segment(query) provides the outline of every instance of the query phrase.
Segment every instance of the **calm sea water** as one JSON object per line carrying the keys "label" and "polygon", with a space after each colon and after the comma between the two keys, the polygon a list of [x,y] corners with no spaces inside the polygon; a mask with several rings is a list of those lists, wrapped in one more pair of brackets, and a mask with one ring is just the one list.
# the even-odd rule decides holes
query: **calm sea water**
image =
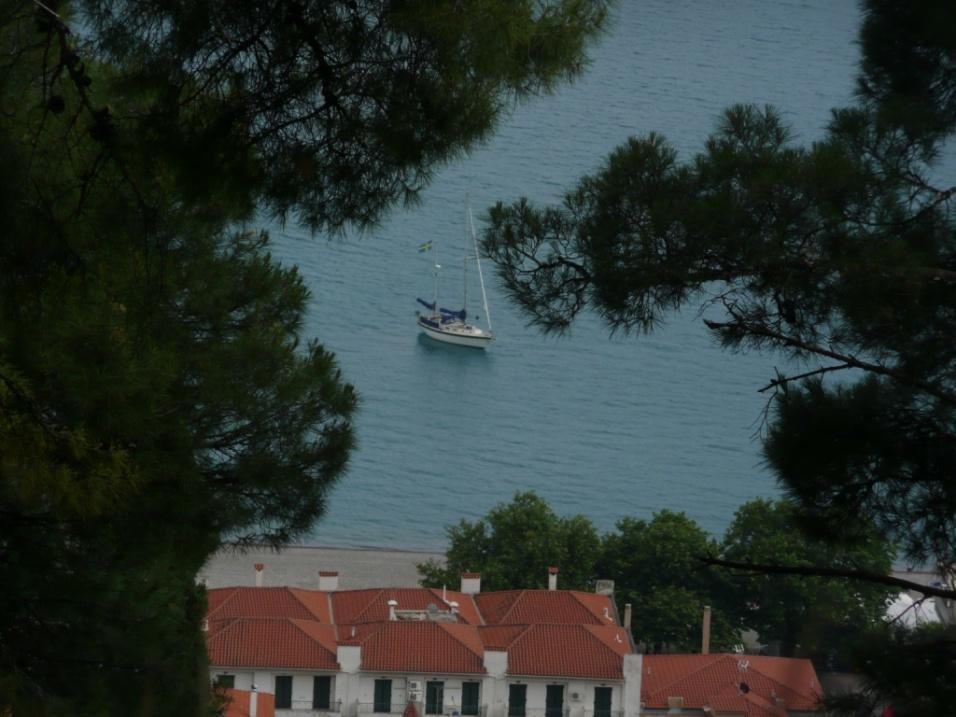
{"label": "calm sea water", "polygon": [[357,422],[359,444],[347,474],[333,492],[328,512],[307,542],[326,545],[442,549],[447,524],[478,517],[519,490],[535,489],[560,514],[583,513],[604,531],[622,516],[647,517],[661,508],[683,510],[711,532],[721,533],[741,502],[778,493],[773,477],[762,464],[757,436],[766,397],[757,393],[782,359],[768,354],[730,354],[717,348],[694,310],[674,316],[651,336],[612,339],[596,319],[584,316],[566,338],[543,337],[504,299],[490,263],[485,265],[493,327],[499,340],[488,352],[441,346],[419,336],[415,324],[416,297],[431,295],[430,258],[415,248],[431,239],[448,271],[441,287],[446,297],[460,291],[459,259],[465,247],[464,201],[467,193],[479,219],[491,203],[526,196],[537,202],[554,202],[580,175],[594,171],[607,153],[629,136],[661,131],[686,158],[699,151],[726,106],[739,101],[776,105],[792,125],[801,143],[820,138],[832,108],[851,102],[858,51],[855,41],[859,9],[851,0],[725,0],[620,0],[611,29],[593,53],[591,69],[573,85],[515,108],[492,142],[440,171],[417,207],[395,210],[378,230],[365,236],[331,240],[288,227],[273,227],[274,254],[284,262],[297,264],[314,293],[307,331],[336,353],[344,372],[362,396]]}

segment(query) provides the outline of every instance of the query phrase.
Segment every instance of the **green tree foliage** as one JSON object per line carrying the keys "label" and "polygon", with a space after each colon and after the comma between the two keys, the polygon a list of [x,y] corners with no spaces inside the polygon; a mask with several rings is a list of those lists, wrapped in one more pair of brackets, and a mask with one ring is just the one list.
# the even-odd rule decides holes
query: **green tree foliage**
{"label": "green tree foliage", "polygon": [[[931,124],[953,130],[951,98],[956,80],[942,68],[940,83],[910,88],[892,63],[895,50],[879,45],[874,24],[893,22],[897,13],[914,16],[894,3],[872,3],[864,33],[869,74],[863,77],[874,97],[851,109],[835,111],[826,138],[810,147],[795,146],[777,111],[747,106],[730,108],[702,154],[684,164],[660,135],[630,140],[611,154],[602,170],[567,194],[563,208],[534,209],[527,201],[494,207],[486,244],[515,300],[545,329],[564,330],[583,307],[592,305],[614,329],[648,331],[669,311],[699,299],[703,287],[717,288],[725,319],[706,322],[725,346],[777,349],[810,364],[804,376],[779,376],[770,385],[778,391],[766,448],[770,463],[815,533],[839,540],[853,539],[859,515],[898,537],[908,559],[948,564],[956,560],[956,430],[956,362],[952,348],[956,294],[956,236],[950,200],[956,189],[936,189],[927,178],[943,138],[938,132],[915,136],[912,126],[889,122],[906,99],[892,93],[900,82],[938,110]],[[942,25],[951,44],[917,55],[944,68],[953,62],[952,21]],[[952,4],[919,2],[917,17],[952,16]],[[825,380],[838,372],[846,381],[834,384]]]}
{"label": "green tree foliage", "polygon": [[703,567],[700,556],[717,554],[718,544],[692,520],[683,513],[664,510],[654,514],[650,521],[625,518],[617,523],[616,530],[603,536],[599,575],[615,580],[615,597],[621,609],[626,602],[632,604],[632,630],[635,640],[643,644],[648,652],[676,651],[695,652],[700,651],[703,609],[706,604],[712,606],[712,626],[711,649],[729,650],[739,639],[719,601],[723,589],[718,575]]}
{"label": "green tree foliage", "polygon": [[741,642],[741,630],[756,629],[762,641],[780,644],[783,654],[813,657],[819,667],[842,666],[849,656],[849,637],[860,635],[881,622],[889,593],[887,588],[816,577],[788,577],[780,581],[766,576],[730,575],[704,566],[701,558],[721,554],[732,560],[773,561],[838,569],[847,566],[885,573],[889,570],[893,546],[871,533],[867,544],[846,549],[808,538],[798,529],[790,502],[758,500],[742,505],[721,541],[715,540],[684,514],[663,509],[649,520],[621,519],[614,530],[599,537],[593,525],[583,516],[558,517],[536,493],[517,493],[510,503],[498,505],[484,518],[473,522],[465,520],[447,529],[449,544],[444,560],[418,564],[422,584],[430,587],[457,586],[461,572],[481,572],[483,591],[546,587],[547,566],[560,569],[559,586],[565,589],[592,590],[595,578],[615,581],[615,600],[622,615],[625,603],[632,605],[632,634],[647,652],[699,652],[704,605],[712,606],[711,650],[730,650]]}
{"label": "green tree foliage", "polygon": [[[303,533],[321,512],[327,491],[343,469],[352,441],[350,418],[356,399],[321,346],[301,346],[298,335],[308,295],[296,271],[270,261],[264,237],[226,228],[221,207],[202,217],[179,208],[164,184],[135,170],[137,155],[128,159],[96,133],[82,108],[68,116],[50,109],[50,88],[36,81],[53,31],[36,40],[32,23],[3,26],[5,46],[26,45],[4,76],[0,146],[8,174],[2,201],[6,228],[0,247],[0,357],[3,456],[0,466],[0,670],[5,676],[0,704],[14,704],[18,714],[195,714],[203,703],[202,590],[194,584],[196,571],[224,537],[279,544]],[[60,82],[63,101],[79,106],[94,96],[70,80]]]}
{"label": "green tree foliage", "polygon": [[604,24],[609,0],[274,0],[201,0],[179,3],[150,0],[82,0],[78,4],[92,30],[93,49],[117,68],[120,87],[148,99],[147,115],[139,128],[162,152],[175,157],[185,186],[206,181],[208,173],[227,171],[229,187],[238,194],[258,193],[256,198],[283,216],[290,214],[314,229],[371,223],[394,201],[412,199],[428,180],[432,167],[488,137],[501,113],[516,99],[551,89],[556,83],[580,73],[585,61],[585,49]]}
{"label": "green tree foliage", "polygon": [[[832,578],[770,575],[737,575],[731,581],[722,605],[738,628],[755,630],[762,642],[774,641],[784,656],[811,656],[819,667],[848,669],[852,640],[882,622],[888,602],[896,592],[893,588]],[[793,505],[787,501],[756,500],[743,505],[736,513],[723,538],[720,550],[726,559],[741,562],[860,569],[879,574],[889,574],[894,551],[892,544],[871,533],[867,541],[845,546],[808,538],[799,528],[795,518]]]}
{"label": "green tree foliage", "polygon": [[767,461],[796,507],[796,519],[812,536],[844,547],[866,545],[872,526],[898,544],[903,558],[951,573],[956,562],[956,329],[956,226],[953,201],[956,187],[936,184],[937,164],[956,130],[956,5],[946,0],[864,2],[858,103],[833,112],[825,138],[809,146],[797,146],[775,109],[741,105],[729,109],[699,155],[683,163],[661,135],[633,138],[613,152],[595,175],[582,179],[559,207],[537,208],[525,200],[492,208],[485,244],[515,301],[543,329],[562,332],[585,306],[597,311],[613,330],[648,332],[672,310],[701,302],[703,289],[717,294],[710,307],[724,316],[705,322],[718,341],[731,348],[779,351],[802,367],[769,382],[773,397],[765,444]]}
{"label": "green tree foliage", "polygon": [[316,229],[371,222],[393,201],[413,197],[433,166],[486,136],[508,100],[544,89],[581,69],[584,48],[604,19],[604,2],[303,2],[39,2],[14,0],[0,6],[0,275],[0,687],[0,714],[195,715],[211,707],[200,622],[206,603],[195,572],[224,539],[280,546],[304,534],[322,513],[329,489],[343,473],[353,441],[351,422],[357,399],[328,352],[300,335],[308,294],[298,272],[271,259],[266,235],[248,228],[259,210],[302,219]]}
{"label": "green tree foliage", "polygon": [[458,586],[461,572],[481,572],[482,591],[547,587],[548,566],[559,567],[559,586],[565,589],[589,589],[595,577],[595,567],[600,551],[600,539],[592,523],[583,516],[557,517],[546,502],[532,492],[518,492],[510,503],[495,506],[485,518],[472,522],[465,520],[447,528],[449,543],[444,562],[428,561],[418,565],[422,585],[431,587]]}
{"label": "green tree foliage", "polygon": [[925,625],[914,630],[899,626],[870,631],[855,647],[857,664],[864,665],[872,686],[858,694],[843,695],[830,700],[834,712],[861,717],[882,713],[887,704],[892,706],[894,714],[902,716],[950,714],[956,697],[956,662],[953,658],[952,644],[956,638],[956,627],[949,625]]}

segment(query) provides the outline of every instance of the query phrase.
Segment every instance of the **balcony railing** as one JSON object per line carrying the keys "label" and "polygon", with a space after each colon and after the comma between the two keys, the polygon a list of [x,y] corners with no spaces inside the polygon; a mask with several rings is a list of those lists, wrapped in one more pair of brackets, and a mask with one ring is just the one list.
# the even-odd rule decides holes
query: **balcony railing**
{"label": "balcony railing", "polygon": [[[526,707],[522,713],[523,717],[569,717],[570,709],[567,705],[560,709],[551,709],[543,707]],[[506,710],[505,715],[511,714]],[[611,717],[616,717],[612,715]]]}
{"label": "balcony railing", "polygon": [[401,703],[392,702],[386,712],[383,705],[379,705],[375,703],[360,702],[355,704],[356,710],[356,714],[360,715],[377,714],[402,714],[408,702],[399,702]]}
{"label": "balcony railing", "polygon": [[[312,699],[293,699],[291,703],[291,707],[286,709],[290,709],[298,714],[325,715],[340,715],[342,712],[342,705],[341,700],[331,701],[327,708],[319,707],[313,707],[313,703]],[[283,707],[278,709],[283,712]]]}
{"label": "balcony railing", "polygon": [[[376,709],[376,703],[353,703],[354,709],[350,712],[346,705],[346,711],[342,713],[343,717],[356,717],[360,715],[387,714],[402,714],[407,706],[407,702],[391,704],[388,712]],[[462,717],[471,717],[468,715],[464,715],[460,705],[444,705],[440,713],[434,713],[449,717],[455,715]],[[487,717],[488,713],[488,709],[487,705],[482,705],[478,708],[477,717]],[[529,715],[529,717],[545,717],[543,710],[541,715]],[[563,715],[558,715],[555,717],[567,717],[566,713]],[[427,713],[426,717],[433,713]]]}

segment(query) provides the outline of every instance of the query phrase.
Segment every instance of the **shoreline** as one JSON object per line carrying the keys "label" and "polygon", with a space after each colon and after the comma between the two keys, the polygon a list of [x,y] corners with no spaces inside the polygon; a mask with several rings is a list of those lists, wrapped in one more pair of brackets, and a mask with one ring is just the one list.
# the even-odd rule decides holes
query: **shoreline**
{"label": "shoreline", "polygon": [[197,574],[197,580],[211,589],[238,586],[252,586],[256,584],[255,564],[263,563],[262,584],[267,587],[285,586],[318,589],[318,571],[337,571],[339,575],[338,589],[359,589],[379,587],[417,587],[419,579],[416,564],[431,560],[444,561],[443,552],[379,547],[346,547],[311,545],[294,545],[277,550],[267,547],[248,547],[227,546],[216,552]]}

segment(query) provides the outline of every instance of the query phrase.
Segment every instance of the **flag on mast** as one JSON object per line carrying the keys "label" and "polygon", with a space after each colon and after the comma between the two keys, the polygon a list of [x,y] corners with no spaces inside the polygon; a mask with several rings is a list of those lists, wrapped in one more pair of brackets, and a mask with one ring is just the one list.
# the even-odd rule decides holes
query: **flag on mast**
{"label": "flag on mast", "polygon": [[419,252],[424,252],[430,250],[432,247],[432,241],[428,241],[420,245],[418,249]]}

